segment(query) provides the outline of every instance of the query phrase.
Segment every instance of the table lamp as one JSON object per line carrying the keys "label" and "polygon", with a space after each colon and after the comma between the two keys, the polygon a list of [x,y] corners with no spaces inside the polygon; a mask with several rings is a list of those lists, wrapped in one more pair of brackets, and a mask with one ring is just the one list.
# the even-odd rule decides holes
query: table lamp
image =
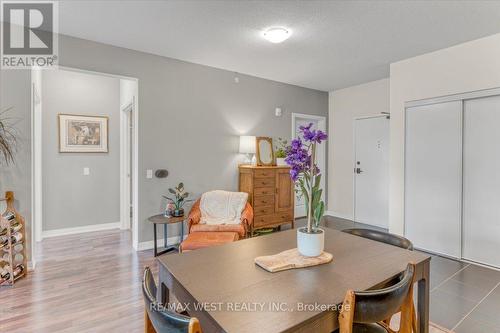
{"label": "table lamp", "polygon": [[255,156],[256,150],[256,137],[254,136],[240,136],[239,153],[244,154],[246,154],[246,158],[245,163],[247,163],[256,164],[256,160]]}

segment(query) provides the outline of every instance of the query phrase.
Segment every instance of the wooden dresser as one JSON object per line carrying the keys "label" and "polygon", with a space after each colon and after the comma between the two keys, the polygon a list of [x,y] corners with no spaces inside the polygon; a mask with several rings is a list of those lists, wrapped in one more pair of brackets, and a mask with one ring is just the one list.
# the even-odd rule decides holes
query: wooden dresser
{"label": "wooden dresser", "polygon": [[294,201],[295,199],[294,186],[289,174],[290,167],[286,166],[267,166],[239,165],[239,191],[249,193],[249,201],[254,210],[254,224],[253,229],[269,227],[276,227],[285,224],[291,224],[292,228],[294,227]]}

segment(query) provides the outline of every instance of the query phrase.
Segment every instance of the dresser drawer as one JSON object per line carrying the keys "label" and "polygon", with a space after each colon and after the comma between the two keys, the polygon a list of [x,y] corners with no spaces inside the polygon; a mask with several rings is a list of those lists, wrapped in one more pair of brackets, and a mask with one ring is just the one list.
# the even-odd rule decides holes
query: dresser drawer
{"label": "dresser drawer", "polygon": [[275,171],[270,169],[260,169],[262,170],[257,169],[255,170],[254,171],[254,177],[257,178],[274,178],[275,176]]}
{"label": "dresser drawer", "polygon": [[254,216],[258,216],[274,214],[274,206],[265,206],[263,207],[256,207],[254,210]]}
{"label": "dresser drawer", "polygon": [[255,188],[254,190],[254,194],[255,196],[270,195],[274,195],[276,190],[272,187],[262,187],[260,188]]}
{"label": "dresser drawer", "polygon": [[293,216],[292,212],[287,212],[287,213],[266,215],[260,216],[255,216],[254,219],[254,228],[257,228],[269,225],[279,225],[279,224],[287,222],[287,223],[292,221],[293,217]]}
{"label": "dresser drawer", "polygon": [[266,215],[262,216],[254,216],[254,228],[257,228],[272,224],[274,215]]}
{"label": "dresser drawer", "polygon": [[266,187],[270,187],[274,188],[275,186],[275,178],[255,178],[254,181],[254,187],[257,188]]}
{"label": "dresser drawer", "polygon": [[267,206],[274,206],[275,201],[274,200],[274,195],[267,195],[263,196],[255,196],[254,199],[254,209],[255,209]]}
{"label": "dresser drawer", "polygon": [[274,214],[275,218],[274,219],[275,222],[291,222],[293,218],[293,214],[290,210],[290,212],[286,212],[278,213]]}

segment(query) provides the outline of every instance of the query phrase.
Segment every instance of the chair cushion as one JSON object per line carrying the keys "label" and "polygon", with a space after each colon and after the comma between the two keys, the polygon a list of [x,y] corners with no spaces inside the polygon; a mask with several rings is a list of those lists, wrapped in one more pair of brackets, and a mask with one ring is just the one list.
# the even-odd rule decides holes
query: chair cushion
{"label": "chair cushion", "polygon": [[246,235],[246,231],[244,225],[240,224],[234,225],[236,224],[226,225],[219,225],[197,224],[193,224],[190,231],[191,233],[206,232],[227,232],[238,233],[239,237],[244,239]]}
{"label": "chair cushion", "polygon": [[[364,324],[354,323],[353,326],[353,333],[389,333],[383,326],[376,323],[370,324]],[[331,333],[337,333],[340,331],[338,330],[335,331]]]}
{"label": "chair cushion", "polygon": [[207,247],[215,246],[236,241],[240,238],[237,232],[191,232],[188,236],[181,244],[181,251],[189,251]]}

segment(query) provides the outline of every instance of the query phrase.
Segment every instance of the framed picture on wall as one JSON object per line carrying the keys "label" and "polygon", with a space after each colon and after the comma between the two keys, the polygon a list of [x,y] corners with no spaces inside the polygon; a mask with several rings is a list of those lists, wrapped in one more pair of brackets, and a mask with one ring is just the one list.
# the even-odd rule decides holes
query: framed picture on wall
{"label": "framed picture on wall", "polygon": [[89,116],[79,115],[59,114],[59,151],[62,153],[108,153],[108,117],[102,116]]}

